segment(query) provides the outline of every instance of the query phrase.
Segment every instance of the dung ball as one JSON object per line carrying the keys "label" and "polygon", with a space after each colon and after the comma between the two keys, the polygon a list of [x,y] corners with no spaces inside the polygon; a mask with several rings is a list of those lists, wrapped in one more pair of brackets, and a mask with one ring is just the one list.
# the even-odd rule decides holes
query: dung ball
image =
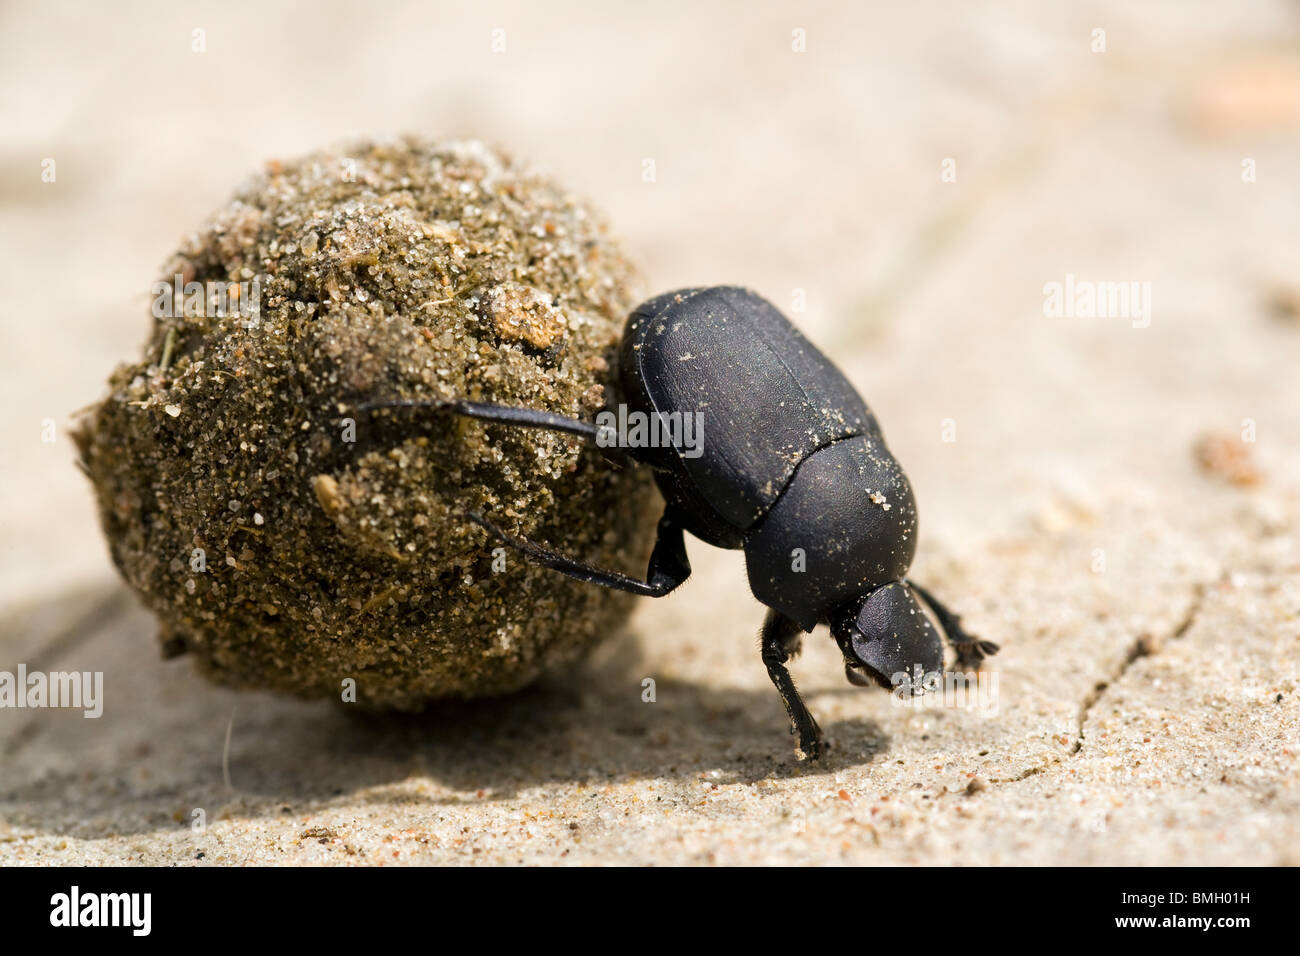
{"label": "dung ball", "polygon": [[124,579],[157,616],[166,653],[188,653],[208,676],[224,684],[336,698],[352,679],[358,704],[412,710],[433,699],[506,694],[575,659],[621,626],[631,597],[571,580],[500,546],[465,516],[480,512],[502,528],[600,566],[638,573],[645,567],[654,527],[652,483],[643,471],[608,459],[576,437],[431,413],[395,419],[358,412],[365,403],[454,398],[541,409],[587,420],[619,400],[616,357],[623,321],[636,302],[634,271],[593,210],[529,166],[480,144],[407,139],[362,143],[265,166],[208,223],[185,239],[151,291],[151,328],[141,359],[112,373],[108,396],[80,422],[77,439],[113,559]]}

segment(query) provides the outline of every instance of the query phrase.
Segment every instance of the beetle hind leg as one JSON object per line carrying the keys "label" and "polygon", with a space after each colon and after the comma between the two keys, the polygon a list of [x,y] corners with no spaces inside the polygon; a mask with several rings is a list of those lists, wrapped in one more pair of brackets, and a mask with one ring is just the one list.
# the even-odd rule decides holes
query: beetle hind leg
{"label": "beetle hind leg", "polygon": [[528,556],[538,563],[580,581],[644,596],[661,597],[676,589],[690,576],[691,570],[685,549],[683,524],[667,509],[659,522],[656,541],[648,565],[645,581],[621,573],[598,568],[570,558],[540,544],[509,534],[481,515],[467,512],[466,517],[504,543]]}
{"label": "beetle hind leg", "polygon": [[555,413],[523,407],[506,406],[455,399],[418,399],[414,400],[395,400],[361,404],[355,409],[358,414],[370,416],[372,420],[382,416],[404,415],[406,427],[418,425],[421,417],[435,416],[450,414],[492,423],[572,434],[590,440],[598,440],[601,429],[593,423]]}

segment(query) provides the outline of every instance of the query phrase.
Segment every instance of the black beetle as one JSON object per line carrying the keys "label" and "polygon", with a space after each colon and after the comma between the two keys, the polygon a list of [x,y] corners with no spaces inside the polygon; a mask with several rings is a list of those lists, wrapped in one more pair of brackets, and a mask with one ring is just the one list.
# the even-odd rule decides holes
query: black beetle
{"label": "black beetle", "polygon": [[[844,656],[847,679],[855,685],[893,687],[901,674],[943,672],[942,641],[917,596],[932,610],[962,666],[975,666],[998,647],[965,633],[955,615],[906,575],[916,552],[917,514],[910,483],[886,446],[875,417],[845,377],[770,303],[742,287],[718,287],[670,292],[642,304],[629,316],[621,346],[621,384],[629,405],[624,414],[644,418],[698,413],[708,427],[709,440],[690,450],[677,444],[620,448],[653,470],[666,504],[644,580],[590,566],[505,532],[481,515],[468,516],[498,539],[546,566],[582,581],[653,597],[667,595],[691,574],[683,537],[685,531],[716,547],[744,550],[752,594],[770,609],[761,631],[761,657],[787,709],[804,757],[818,760],[824,749],[821,730],[802,700],[785,665],[801,648],[802,634],[827,623]],[[487,421],[575,434],[608,446],[614,436],[609,427],[538,410],[451,400],[421,400],[367,404],[360,410],[429,409]]]}

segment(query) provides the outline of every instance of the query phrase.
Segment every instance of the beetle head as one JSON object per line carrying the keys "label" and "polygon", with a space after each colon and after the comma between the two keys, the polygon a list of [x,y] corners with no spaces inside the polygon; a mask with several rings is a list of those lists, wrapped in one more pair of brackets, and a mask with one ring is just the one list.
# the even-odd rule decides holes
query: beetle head
{"label": "beetle head", "polygon": [[[844,655],[846,675],[851,683],[866,687],[873,683],[890,690],[903,682],[910,682],[918,670],[925,675],[943,672],[943,648],[940,634],[907,586],[899,580],[885,585],[844,607],[841,613],[832,619],[832,632]],[[913,684],[914,692],[920,688]]]}

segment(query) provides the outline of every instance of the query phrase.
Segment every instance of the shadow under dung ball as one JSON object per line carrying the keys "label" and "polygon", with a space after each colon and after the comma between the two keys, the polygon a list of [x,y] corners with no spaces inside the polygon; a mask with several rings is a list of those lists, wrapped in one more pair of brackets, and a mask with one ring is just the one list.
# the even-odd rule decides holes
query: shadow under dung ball
{"label": "shadow under dung ball", "polygon": [[394,439],[355,406],[373,400],[454,397],[544,409],[586,419],[617,400],[616,350],[625,317],[635,304],[630,267],[593,212],[552,183],[478,143],[434,143],[406,138],[270,164],[201,230],[188,238],[154,290],[153,328],[141,362],[120,367],[110,379],[111,394],[84,419],[77,438],[117,568],[160,619],[162,644],[169,653],[189,652],[220,683],[336,698],[351,677],[362,705],[409,709],[436,698],[485,696],[515,691],[618,629],[630,607],[631,596],[582,585],[500,549],[462,514],[478,510],[502,526],[603,566],[643,569],[653,536],[652,484],[643,471],[611,462],[576,438],[428,414]]}

